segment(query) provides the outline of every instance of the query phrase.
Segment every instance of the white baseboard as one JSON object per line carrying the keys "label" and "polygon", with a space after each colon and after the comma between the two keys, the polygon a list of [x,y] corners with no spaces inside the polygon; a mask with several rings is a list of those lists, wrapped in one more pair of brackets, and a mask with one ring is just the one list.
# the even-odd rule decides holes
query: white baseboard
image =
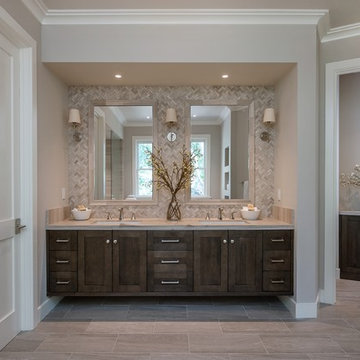
{"label": "white baseboard", "polygon": [[53,297],[47,298],[37,309],[37,319],[38,319],[37,323],[41,321],[62,299],[63,298],[59,296],[55,296]]}
{"label": "white baseboard", "polygon": [[340,279],[340,268],[336,268],[336,279]]}
{"label": "white baseboard", "polygon": [[312,318],[317,318],[318,304],[318,302],[310,303],[297,303],[292,297],[286,296],[280,296],[279,298],[280,300],[287,308],[293,316],[293,317],[297,319]]}

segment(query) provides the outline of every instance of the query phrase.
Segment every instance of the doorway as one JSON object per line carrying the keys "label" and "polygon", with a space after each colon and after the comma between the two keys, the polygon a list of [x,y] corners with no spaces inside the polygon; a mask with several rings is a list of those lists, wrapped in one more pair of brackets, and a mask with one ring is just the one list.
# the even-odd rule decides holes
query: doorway
{"label": "doorway", "polygon": [[320,300],[325,303],[334,304],[336,300],[336,279],[337,257],[339,238],[339,79],[341,75],[360,72],[360,59],[355,59],[330,63],[326,65],[325,94],[325,141],[324,204],[324,288],[321,292]]}

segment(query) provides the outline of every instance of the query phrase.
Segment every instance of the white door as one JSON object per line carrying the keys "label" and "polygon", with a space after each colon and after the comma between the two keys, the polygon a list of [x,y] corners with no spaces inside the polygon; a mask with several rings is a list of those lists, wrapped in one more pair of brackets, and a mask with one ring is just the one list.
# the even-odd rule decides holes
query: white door
{"label": "white door", "polygon": [[19,213],[20,188],[19,183],[19,115],[19,50],[0,34],[0,349],[8,343],[20,330],[19,319],[19,292],[19,260],[20,236],[15,234],[15,219]]}

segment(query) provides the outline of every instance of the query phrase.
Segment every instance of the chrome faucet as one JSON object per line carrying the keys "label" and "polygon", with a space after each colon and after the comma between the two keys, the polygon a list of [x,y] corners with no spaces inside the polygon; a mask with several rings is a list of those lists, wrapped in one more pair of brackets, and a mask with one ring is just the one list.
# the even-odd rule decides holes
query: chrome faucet
{"label": "chrome faucet", "polygon": [[219,220],[223,220],[223,213],[224,209],[221,207],[219,207],[218,210],[218,218]]}
{"label": "chrome faucet", "polygon": [[119,208],[118,211],[119,209],[119,219],[120,221],[124,219],[124,212],[123,208]]}
{"label": "chrome faucet", "polygon": [[235,220],[235,213],[237,213],[237,211],[233,211],[232,213],[231,211],[231,219],[234,220]]}

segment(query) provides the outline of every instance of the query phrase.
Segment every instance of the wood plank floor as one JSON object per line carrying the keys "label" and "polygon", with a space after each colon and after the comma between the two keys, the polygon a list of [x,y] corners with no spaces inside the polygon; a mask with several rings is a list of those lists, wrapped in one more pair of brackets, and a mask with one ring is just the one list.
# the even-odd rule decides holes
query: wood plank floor
{"label": "wood plank floor", "polygon": [[337,284],[337,305],[320,305],[318,320],[295,320],[281,303],[275,298],[66,298],[32,331],[22,332],[0,352],[0,359],[35,360],[163,360],[171,359],[178,360],[308,359],[319,360],[349,359],[360,360],[360,282],[339,280]]}

